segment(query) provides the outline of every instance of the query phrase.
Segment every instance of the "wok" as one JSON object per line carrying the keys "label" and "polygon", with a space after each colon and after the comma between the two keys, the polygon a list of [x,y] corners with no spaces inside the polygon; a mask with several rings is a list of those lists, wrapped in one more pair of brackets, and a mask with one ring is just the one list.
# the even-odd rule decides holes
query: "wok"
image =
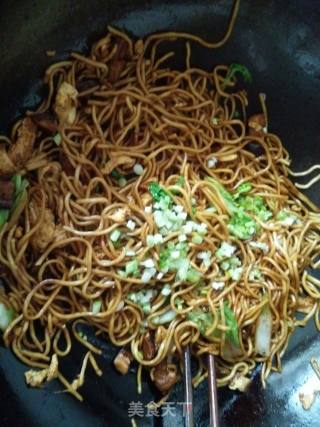
{"label": "wok", "polygon": [[[89,0],[2,0],[0,7],[0,132],[6,132],[17,118],[28,108],[33,108],[39,103],[43,92],[41,78],[46,67],[53,62],[66,57],[71,50],[85,52],[90,44],[105,32],[108,23],[139,37],[162,30],[172,29],[192,32],[211,40],[218,40],[223,33],[232,1],[222,0],[211,1],[173,0]],[[207,68],[219,63],[243,63],[252,71],[253,83],[249,94],[250,110],[255,113],[258,107],[257,92],[266,92],[270,120],[270,130],[280,135],[293,160],[293,169],[300,170],[320,160],[319,98],[320,94],[320,39],[319,34],[320,2],[312,0],[243,0],[237,22],[230,41],[220,50],[209,50],[193,45],[193,64]],[[159,397],[147,380],[143,379],[143,395],[137,395],[134,373],[121,378],[113,369],[111,362],[117,350],[104,342],[100,342],[104,355],[98,360],[105,373],[100,379],[89,371],[82,391],[85,401],[81,404],[69,395],[53,392],[61,389],[58,384],[51,384],[43,389],[26,389],[23,376],[25,368],[7,349],[0,345],[0,425],[4,427],[106,427],[129,426],[128,407],[130,401],[147,403]],[[221,427],[259,427],[266,426],[319,427],[320,402],[319,398],[309,411],[303,411],[297,396],[302,385],[316,379],[309,363],[311,356],[320,356],[320,339],[312,322],[306,327],[295,332],[283,361],[283,373],[269,376],[267,390],[262,390],[258,368],[249,390],[244,394],[224,389],[218,389]],[[162,417],[136,417],[139,426],[180,426],[184,423],[181,406],[175,403],[183,401],[182,385],[178,383],[169,399],[175,409]],[[207,385],[203,382],[195,392],[195,414],[197,426],[208,427]],[[71,379],[79,370],[83,354],[81,349],[76,348],[62,366],[62,371]],[[316,186],[307,194],[320,206],[320,193]],[[48,58],[45,53],[48,49],[58,51],[55,58]],[[182,57],[178,56],[176,66],[182,65]]]}

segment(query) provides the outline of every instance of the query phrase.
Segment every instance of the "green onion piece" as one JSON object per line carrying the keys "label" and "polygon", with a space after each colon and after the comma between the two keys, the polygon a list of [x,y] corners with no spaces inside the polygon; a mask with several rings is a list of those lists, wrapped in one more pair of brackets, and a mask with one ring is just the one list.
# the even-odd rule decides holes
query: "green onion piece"
{"label": "green onion piece", "polygon": [[7,307],[2,303],[0,303],[0,331],[1,329],[4,333],[5,332],[7,328],[14,319],[16,315],[15,311],[10,307],[9,308]]}
{"label": "green onion piece", "polygon": [[210,177],[206,177],[205,180],[207,182],[221,195],[222,199],[224,202],[227,209],[230,213],[234,213],[238,210],[237,206],[234,201],[232,194],[225,189],[224,186],[214,179]]}
{"label": "green onion piece", "polygon": [[192,238],[192,243],[197,244],[202,244],[203,240],[203,237],[198,234],[195,234]]}
{"label": "green onion piece", "polygon": [[228,83],[236,74],[240,74],[243,78],[246,83],[250,83],[252,82],[252,78],[251,74],[248,69],[248,68],[240,64],[234,63],[230,65],[227,75],[224,81],[224,85]]}
{"label": "green onion piece", "polygon": [[97,300],[93,300],[92,305],[92,306],[91,310],[94,315],[98,314],[100,312],[102,305],[102,300],[100,299],[95,299]]}
{"label": "green onion piece", "polygon": [[10,210],[8,209],[0,209],[0,231],[1,229],[6,222],[7,222],[9,218]]}
{"label": "green onion piece", "polygon": [[53,139],[55,143],[55,144],[59,146],[61,144],[62,138],[60,133],[58,132],[53,138]]}
{"label": "green onion piece", "polygon": [[229,328],[227,332],[226,331],[226,336],[232,343],[233,344],[238,347],[240,345],[239,340],[239,336],[238,325],[237,320],[233,312],[227,303],[224,303],[224,313],[225,317],[226,325]]}
{"label": "green onion piece", "polygon": [[240,195],[244,193],[248,193],[252,188],[252,184],[248,182],[241,184],[236,190],[233,196],[235,200],[236,199],[240,196]]}
{"label": "green onion piece", "polygon": [[154,201],[157,202],[159,202],[164,199],[169,201],[168,202],[170,203],[171,199],[169,193],[164,189],[157,183],[155,182],[151,182],[148,187],[149,191],[152,196]]}
{"label": "green onion piece", "polygon": [[117,229],[116,229],[112,231],[110,235],[110,238],[112,242],[117,242],[121,235],[121,231]]}
{"label": "green onion piece", "polygon": [[183,187],[185,183],[185,179],[184,176],[179,176],[179,177],[176,184],[177,185],[181,187]]}
{"label": "green onion piece", "polygon": [[234,213],[229,222],[227,227],[230,233],[240,239],[245,240],[250,238],[256,234],[260,229],[259,224],[252,218],[243,212],[239,211]]}
{"label": "green onion piece", "polygon": [[186,280],[189,282],[194,283],[198,282],[201,278],[201,273],[194,269],[195,268],[190,267],[187,272],[187,275]]}
{"label": "green onion piece", "polygon": [[138,261],[136,260],[132,260],[127,263],[125,267],[125,271],[126,275],[131,275],[129,274],[136,276],[139,274],[139,268]]}

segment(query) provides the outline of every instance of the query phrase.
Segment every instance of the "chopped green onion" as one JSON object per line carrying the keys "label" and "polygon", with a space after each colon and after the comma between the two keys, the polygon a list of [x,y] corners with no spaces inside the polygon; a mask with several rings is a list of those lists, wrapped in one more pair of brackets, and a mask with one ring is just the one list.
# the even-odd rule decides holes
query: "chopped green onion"
{"label": "chopped green onion", "polygon": [[10,307],[11,308],[7,308],[4,304],[0,302],[0,331],[1,329],[4,333],[8,327],[15,317],[15,313],[13,309]]}
{"label": "chopped green onion", "polygon": [[252,188],[252,184],[248,182],[247,182],[240,185],[237,188],[233,196],[235,200],[236,199],[241,195],[241,194],[249,192]]}
{"label": "chopped green onion", "polygon": [[243,65],[235,63],[234,63],[230,65],[228,72],[224,81],[224,85],[225,84],[229,83],[232,78],[237,74],[241,74],[243,78],[246,83],[251,83],[252,79],[251,73],[249,72],[248,68]]}
{"label": "chopped green onion", "polygon": [[54,141],[56,145],[60,145],[62,140],[61,134],[58,132],[53,138]]}
{"label": "chopped green onion", "polygon": [[116,229],[112,231],[110,235],[110,238],[112,242],[117,242],[119,239],[121,235],[121,231],[117,229]]}
{"label": "chopped green onion", "polygon": [[152,196],[154,201],[157,202],[161,202],[159,201],[164,200],[168,201],[168,204],[170,204],[171,200],[169,193],[161,187],[158,183],[155,182],[151,182],[148,187],[149,191]]}
{"label": "chopped green onion", "polygon": [[260,229],[259,224],[252,218],[248,215],[243,212],[239,211],[239,212],[234,213],[230,220],[228,224],[228,229],[231,234],[237,237],[242,240],[245,240],[250,238],[257,233]]}
{"label": "chopped green onion", "polygon": [[169,284],[165,284],[162,289],[161,292],[162,295],[167,296],[171,294],[171,286]]}
{"label": "chopped green onion", "polygon": [[125,271],[126,275],[130,275],[137,276],[139,273],[139,268],[138,261],[136,260],[132,260],[127,263],[125,267]]}
{"label": "chopped green onion", "polygon": [[124,187],[127,183],[127,182],[126,178],[122,177],[118,180],[118,184],[120,187]]}
{"label": "chopped green onion", "polygon": [[100,312],[102,305],[102,301],[101,299],[97,299],[92,302],[92,306],[91,310],[94,315],[98,314]]}
{"label": "chopped green onion", "polygon": [[179,176],[179,177],[176,184],[177,185],[181,187],[183,187],[185,183],[185,179],[184,176]]}
{"label": "chopped green onion", "polygon": [[203,237],[198,234],[195,234],[192,238],[192,243],[197,244],[202,244],[203,240]]}
{"label": "chopped green onion", "polygon": [[170,310],[166,312],[159,316],[157,316],[152,319],[152,323],[156,325],[159,325],[168,323],[175,319],[175,318],[177,315],[177,314],[174,310]]}

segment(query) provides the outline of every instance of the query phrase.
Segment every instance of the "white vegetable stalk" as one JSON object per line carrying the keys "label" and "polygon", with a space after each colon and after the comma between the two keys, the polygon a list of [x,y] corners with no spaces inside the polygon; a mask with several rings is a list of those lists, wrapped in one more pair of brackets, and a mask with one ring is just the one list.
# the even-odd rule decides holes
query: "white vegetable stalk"
{"label": "white vegetable stalk", "polygon": [[270,355],[271,346],[272,324],[272,315],[269,306],[264,307],[258,319],[255,337],[255,351],[262,356],[266,357]]}

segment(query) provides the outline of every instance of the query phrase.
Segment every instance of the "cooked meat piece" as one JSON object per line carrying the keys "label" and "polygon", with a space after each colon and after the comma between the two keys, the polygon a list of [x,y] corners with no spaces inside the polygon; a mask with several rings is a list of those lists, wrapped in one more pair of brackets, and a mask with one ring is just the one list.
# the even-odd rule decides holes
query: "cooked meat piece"
{"label": "cooked meat piece", "polygon": [[17,170],[17,169],[14,164],[9,157],[4,145],[0,145],[0,176],[7,177],[14,175]]}
{"label": "cooked meat piece", "polygon": [[176,372],[169,370],[168,365],[166,361],[163,361],[153,369],[153,379],[156,386],[160,391],[164,394],[170,390],[177,381],[178,380]]}
{"label": "cooked meat piece", "polygon": [[266,133],[266,124],[267,126],[266,118],[264,114],[258,114],[251,116],[248,121],[249,135],[258,137],[260,136],[264,136]]}
{"label": "cooked meat piece", "polygon": [[8,155],[14,165],[18,169],[22,168],[31,157],[33,152],[33,149],[36,137],[36,132],[37,128],[31,119],[32,118],[26,117],[22,122],[18,129],[17,134],[18,134],[16,142],[11,145],[8,152]]}
{"label": "cooked meat piece", "polygon": [[128,156],[120,155],[122,156],[112,156],[108,162],[107,162],[102,171],[103,174],[110,174],[117,166],[122,165],[126,165],[130,167],[132,167],[135,161],[134,159]]}
{"label": "cooked meat piece", "polygon": [[9,181],[0,181],[0,208],[9,209],[12,207],[13,201],[14,190],[15,188],[13,182]]}
{"label": "cooked meat piece", "polygon": [[132,355],[127,350],[123,349],[121,349],[114,360],[114,365],[118,372],[119,371],[123,375],[127,374],[132,360]]}
{"label": "cooked meat piece", "polygon": [[51,133],[53,133],[57,131],[58,127],[58,123],[56,115],[50,112],[45,112],[41,113],[37,113],[30,116],[33,122],[39,127]]}
{"label": "cooked meat piece", "polygon": [[[34,249],[39,252],[43,252],[50,243],[54,240],[55,236],[56,228],[55,221],[53,213],[49,208],[45,208],[43,218],[41,225],[32,236],[31,240],[31,244]],[[30,201],[30,207],[31,213],[30,217],[32,225],[35,225],[39,219],[40,213],[39,208],[35,201]]]}
{"label": "cooked meat piece", "polygon": [[123,207],[125,208],[120,208],[110,215],[108,215],[108,218],[117,223],[123,223],[130,215],[131,210],[127,207]]}
{"label": "cooked meat piece", "polygon": [[126,40],[122,39],[123,38],[118,38],[117,43],[117,50],[115,54],[110,63],[109,70],[108,78],[111,83],[113,83],[117,81],[126,65],[126,61],[130,59],[129,46]]}
{"label": "cooked meat piece", "polygon": [[153,359],[155,357],[156,353],[156,349],[154,339],[151,335],[150,332],[147,332],[143,339],[142,346],[142,348],[144,359],[149,360]]}
{"label": "cooked meat piece", "polygon": [[127,61],[119,59],[121,60],[113,60],[110,65],[109,71],[108,78],[111,83],[115,83],[119,78],[126,65],[126,62]]}
{"label": "cooked meat piece", "polygon": [[26,372],[25,371],[25,376],[26,382],[27,384],[33,387],[40,387],[47,377],[48,369],[43,369],[38,371],[32,369]]}
{"label": "cooked meat piece", "polygon": [[60,125],[70,125],[74,123],[76,116],[76,111],[78,91],[70,84],[64,81],[60,86],[57,92],[55,105],[54,109],[59,119]]}

